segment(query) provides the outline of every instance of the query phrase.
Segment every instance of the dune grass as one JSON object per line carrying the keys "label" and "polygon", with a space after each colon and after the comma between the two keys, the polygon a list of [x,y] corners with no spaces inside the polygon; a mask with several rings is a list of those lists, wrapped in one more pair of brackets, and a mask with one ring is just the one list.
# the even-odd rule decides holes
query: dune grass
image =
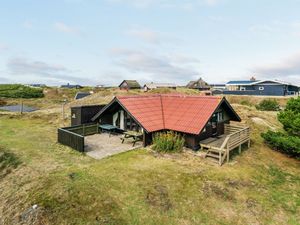
{"label": "dune grass", "polygon": [[[254,123],[249,122],[253,130],[253,147],[239,155],[232,158],[230,163],[220,167],[205,160],[186,153],[167,155],[158,155],[143,149],[120,154],[103,160],[95,160],[56,143],[56,126],[48,123],[44,120],[25,117],[10,118],[3,115],[0,119],[0,158],[10,172],[0,179],[0,223],[9,224],[28,223],[34,221],[38,224],[218,224],[299,224],[300,189],[299,162],[269,149],[263,144],[259,134],[261,127]],[[24,217],[24,212],[34,204],[38,204],[38,210],[34,217]],[[1,158],[1,152],[5,152],[6,156]]]}

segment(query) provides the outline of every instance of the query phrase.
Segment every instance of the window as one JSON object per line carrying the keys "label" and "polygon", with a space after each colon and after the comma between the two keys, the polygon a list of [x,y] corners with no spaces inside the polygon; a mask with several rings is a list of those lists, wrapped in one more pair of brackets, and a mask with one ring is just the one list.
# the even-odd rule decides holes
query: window
{"label": "window", "polygon": [[220,112],[216,115],[218,116],[218,122],[223,121],[223,114],[224,113]]}
{"label": "window", "polygon": [[261,85],[259,88],[260,91],[263,91],[264,89],[263,85],[262,87]]}
{"label": "window", "polygon": [[224,117],[223,116],[223,112],[216,112],[218,113],[214,113],[211,119],[211,122],[219,122],[223,121]]}
{"label": "window", "polygon": [[247,89],[244,87],[240,87],[240,91],[245,91]]}

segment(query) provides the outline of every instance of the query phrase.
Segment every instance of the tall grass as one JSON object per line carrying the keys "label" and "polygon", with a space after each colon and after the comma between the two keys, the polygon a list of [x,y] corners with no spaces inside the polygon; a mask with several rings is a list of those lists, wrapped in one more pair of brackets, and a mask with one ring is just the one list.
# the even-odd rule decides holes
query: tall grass
{"label": "tall grass", "polygon": [[168,153],[177,152],[181,152],[183,148],[184,144],[184,137],[180,134],[173,131],[169,131],[167,132],[162,132],[154,134],[153,139],[153,149],[159,152],[170,152]]}

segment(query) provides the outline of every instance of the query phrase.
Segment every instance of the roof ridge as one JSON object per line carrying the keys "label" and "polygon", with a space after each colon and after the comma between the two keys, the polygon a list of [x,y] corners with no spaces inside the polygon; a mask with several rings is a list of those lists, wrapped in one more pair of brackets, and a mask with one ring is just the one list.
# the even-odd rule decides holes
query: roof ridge
{"label": "roof ridge", "polygon": [[220,99],[223,97],[217,96],[212,96],[194,95],[188,95],[179,93],[177,94],[154,94],[136,95],[125,95],[117,96],[117,98],[139,98],[156,97],[175,97],[192,98],[201,98],[216,99]]}
{"label": "roof ridge", "polygon": [[160,94],[160,100],[161,106],[162,116],[163,124],[163,128],[166,129],[165,122],[164,108],[163,105],[162,97]]}

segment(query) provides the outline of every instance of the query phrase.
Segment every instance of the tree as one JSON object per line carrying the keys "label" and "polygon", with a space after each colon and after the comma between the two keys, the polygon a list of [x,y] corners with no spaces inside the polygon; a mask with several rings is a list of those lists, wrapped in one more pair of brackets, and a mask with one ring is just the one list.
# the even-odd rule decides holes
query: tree
{"label": "tree", "polygon": [[293,99],[293,98],[289,100],[286,107],[284,111],[280,112],[278,115],[278,120],[283,124],[284,128],[289,134],[293,135],[300,136],[300,97],[299,97],[295,99]]}
{"label": "tree", "polygon": [[289,100],[284,110],[278,114],[278,120],[283,124],[284,132],[277,132],[269,131],[260,135],[265,139],[265,142],[275,150],[280,151],[295,157],[300,158],[300,97],[297,98],[293,98]]}

